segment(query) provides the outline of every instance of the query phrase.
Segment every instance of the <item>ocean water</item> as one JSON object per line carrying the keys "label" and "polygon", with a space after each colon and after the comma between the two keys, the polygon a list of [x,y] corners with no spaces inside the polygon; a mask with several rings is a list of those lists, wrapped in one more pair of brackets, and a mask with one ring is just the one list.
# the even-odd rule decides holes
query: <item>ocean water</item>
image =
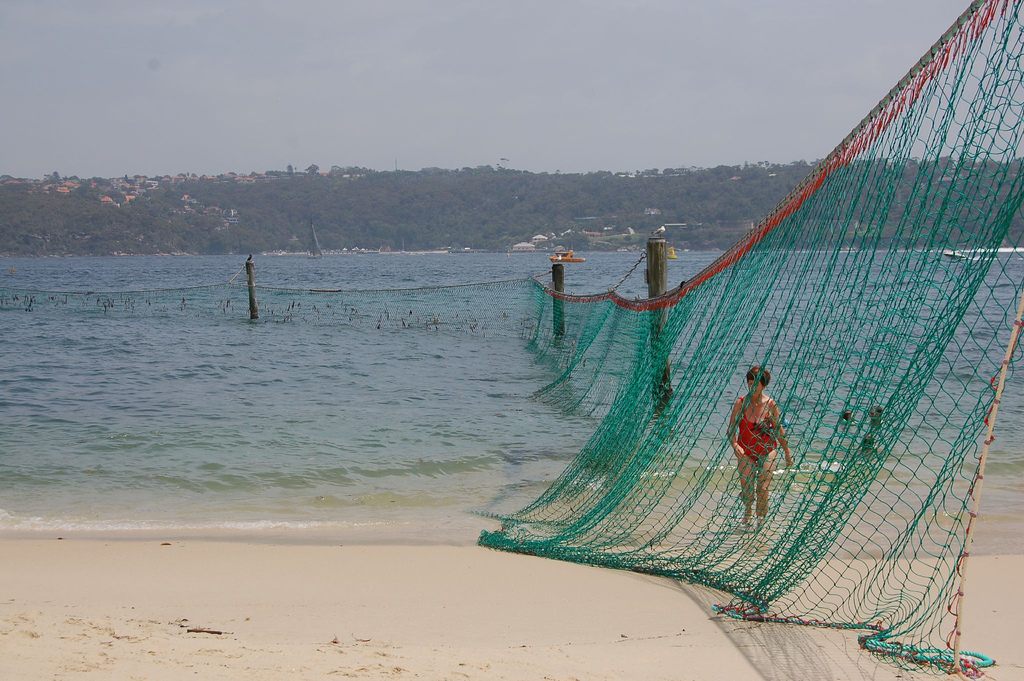
{"label": "ocean water", "polygon": [[[372,329],[337,325],[249,323],[242,307],[222,316],[79,314],[41,309],[0,311],[0,533],[132,533],[291,536],[469,542],[490,522],[473,511],[514,507],[538,494],[577,451],[596,426],[592,419],[562,416],[529,397],[552,378],[551,370],[538,366],[516,335],[483,337],[470,334],[380,333]],[[409,288],[525,277],[551,268],[543,254],[390,255],[256,257],[260,285],[300,288]],[[240,257],[124,257],[112,258],[0,259],[0,286],[55,291],[114,291],[184,287],[227,281],[244,263]],[[637,261],[637,253],[590,254],[586,264],[567,266],[567,289],[583,291],[608,289]],[[710,260],[713,253],[672,261],[671,276],[684,278]],[[637,296],[645,286],[641,266],[621,289]]]}
{"label": "ocean water", "polygon": [[[238,306],[219,315],[105,315],[0,309],[0,534],[131,536],[259,536],[275,540],[472,542],[492,522],[474,511],[512,510],[535,498],[572,458],[596,428],[596,419],[558,414],[530,396],[554,377],[550,369],[537,363],[516,334],[380,333],[371,326],[251,323]],[[543,254],[379,255],[256,257],[259,284],[295,288],[381,289],[444,285],[518,278],[550,270]],[[0,258],[0,287],[66,291],[113,291],[185,287],[223,282],[239,272],[243,257]],[[1010,435],[1024,425],[1021,399],[1005,401],[985,494],[1000,537],[1019,535],[1024,504],[1024,448]],[[637,262],[638,253],[594,253],[581,265],[566,265],[568,291],[607,291]],[[694,275],[718,253],[683,253],[669,264],[670,285]],[[640,296],[645,289],[641,264],[619,291]]]}

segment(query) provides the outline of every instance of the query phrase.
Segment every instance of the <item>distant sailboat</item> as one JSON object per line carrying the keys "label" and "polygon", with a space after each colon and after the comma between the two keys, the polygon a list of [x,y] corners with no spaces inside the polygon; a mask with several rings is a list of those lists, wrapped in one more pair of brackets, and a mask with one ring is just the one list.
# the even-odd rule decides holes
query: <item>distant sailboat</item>
{"label": "distant sailboat", "polygon": [[312,238],[312,246],[309,257],[312,258],[319,258],[323,255],[312,220],[310,226]]}

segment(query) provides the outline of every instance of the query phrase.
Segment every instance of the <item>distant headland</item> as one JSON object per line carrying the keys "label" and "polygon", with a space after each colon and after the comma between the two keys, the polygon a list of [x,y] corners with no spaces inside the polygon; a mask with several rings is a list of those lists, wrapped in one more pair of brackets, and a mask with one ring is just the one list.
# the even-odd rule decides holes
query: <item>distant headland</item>
{"label": "distant headland", "polygon": [[726,248],[769,211],[809,172],[811,165],[802,161],[788,164],[761,163],[710,168],[665,168],[628,172],[536,173],[491,166],[456,169],[427,168],[417,171],[379,171],[356,167],[306,168],[212,175],[188,173],[155,176],[129,175],[112,178],[65,176],[55,172],[37,180],[0,175],[0,254],[11,256],[142,254],[303,253],[311,250],[310,224],[314,225],[323,252],[453,250],[552,250],[559,246],[584,250],[639,249],[647,233],[661,224],[670,224],[669,238],[678,249]]}

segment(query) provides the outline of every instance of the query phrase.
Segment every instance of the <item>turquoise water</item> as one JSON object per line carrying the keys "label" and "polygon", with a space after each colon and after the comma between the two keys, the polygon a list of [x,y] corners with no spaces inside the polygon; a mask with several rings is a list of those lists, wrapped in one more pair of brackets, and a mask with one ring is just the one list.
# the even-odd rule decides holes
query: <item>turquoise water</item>
{"label": "turquoise water", "polygon": [[[596,428],[593,418],[561,416],[529,396],[554,377],[526,348],[521,334],[485,326],[478,332],[381,332],[374,324],[276,323],[288,300],[263,299],[264,321],[250,324],[241,297],[227,306],[212,298],[204,311],[179,308],[179,302],[139,296],[131,301],[147,314],[109,314],[36,304],[30,312],[13,305],[0,310],[0,533],[213,535],[471,542],[490,521],[472,512],[515,509],[535,497],[563,468]],[[260,285],[300,288],[386,289],[523,278],[550,268],[542,254],[382,255],[258,258]],[[242,257],[134,257],[120,258],[0,259],[0,287],[68,291],[113,291],[182,287],[224,282],[239,271]],[[1024,504],[1024,450],[1012,436],[1024,422],[1020,387],[1011,385],[1000,413],[1000,431],[986,483],[986,507],[997,537],[1018,536]],[[637,261],[637,253],[588,254],[586,264],[567,266],[567,289],[579,292],[606,291]],[[684,253],[670,264],[669,285],[690,277],[718,254]],[[639,296],[645,289],[642,264],[620,291]],[[1007,255],[1006,266],[1024,276],[1024,258]]]}
{"label": "turquoise water", "polygon": [[[19,308],[1,311],[0,378],[0,532],[320,533],[326,536],[403,537],[444,541],[471,541],[486,522],[471,511],[513,507],[537,494],[564,466],[595,428],[591,419],[560,416],[529,396],[553,377],[550,370],[537,364],[517,334],[384,333],[369,325],[248,323],[244,298],[223,314],[96,314],[37,305],[29,312]],[[260,285],[306,288],[405,288],[523,277],[550,268],[544,255],[466,254],[256,258]],[[239,257],[134,257],[120,258],[0,259],[0,286],[63,291],[107,291],[180,287],[227,281],[243,263]],[[568,266],[567,287],[590,291],[609,288],[638,259],[636,253],[592,254],[585,265]],[[684,262],[673,261],[673,276],[696,270],[714,255],[701,254]],[[642,267],[622,289],[638,295],[644,286]]]}

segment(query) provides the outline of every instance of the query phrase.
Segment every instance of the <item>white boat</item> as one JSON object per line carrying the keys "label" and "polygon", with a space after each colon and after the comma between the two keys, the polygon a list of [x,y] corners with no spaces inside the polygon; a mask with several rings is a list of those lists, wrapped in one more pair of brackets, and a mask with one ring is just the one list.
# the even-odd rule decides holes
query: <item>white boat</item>
{"label": "white boat", "polygon": [[951,260],[959,261],[968,260],[974,261],[980,258],[977,251],[970,251],[951,249],[943,249],[942,256]]}

